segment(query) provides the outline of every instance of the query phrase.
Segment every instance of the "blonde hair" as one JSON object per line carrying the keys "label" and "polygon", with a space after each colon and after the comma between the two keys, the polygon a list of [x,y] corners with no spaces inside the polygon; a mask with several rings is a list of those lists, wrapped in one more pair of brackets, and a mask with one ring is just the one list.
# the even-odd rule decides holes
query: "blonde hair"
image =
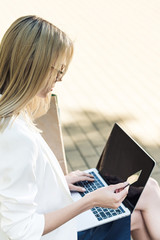
{"label": "blonde hair", "polygon": [[[51,70],[51,66],[55,66],[56,69],[61,67],[65,62],[66,70],[73,55],[73,45],[71,40],[67,37],[65,33],[52,24],[45,20],[36,16],[26,16],[18,19],[12,24],[5,34],[0,45],[0,92],[2,95],[0,98],[0,130],[4,128],[5,123],[7,119],[18,116],[20,112],[27,113],[33,120],[38,114],[41,105],[46,110],[44,106],[49,106],[49,96],[45,99],[41,99],[36,96],[40,89],[44,88],[51,84],[47,78],[46,78]],[[57,72],[53,71],[56,77]]]}

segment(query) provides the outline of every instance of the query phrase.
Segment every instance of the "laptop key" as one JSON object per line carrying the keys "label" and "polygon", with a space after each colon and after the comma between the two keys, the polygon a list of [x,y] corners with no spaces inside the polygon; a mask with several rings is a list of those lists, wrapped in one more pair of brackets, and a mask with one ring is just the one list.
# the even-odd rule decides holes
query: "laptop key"
{"label": "laptop key", "polygon": [[103,219],[107,218],[107,215],[103,212],[101,210],[100,215]]}

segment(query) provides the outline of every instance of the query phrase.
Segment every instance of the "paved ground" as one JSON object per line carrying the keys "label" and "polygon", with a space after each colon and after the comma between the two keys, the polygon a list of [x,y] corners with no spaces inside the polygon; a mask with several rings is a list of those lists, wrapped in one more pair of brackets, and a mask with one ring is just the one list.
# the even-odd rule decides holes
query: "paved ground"
{"label": "paved ground", "polygon": [[17,0],[11,1],[7,0],[0,4],[1,12],[0,20],[1,26],[1,35],[14,19],[22,15],[31,14],[37,14],[51,21],[69,34],[74,41],[75,47],[75,51],[72,63],[67,74],[64,78],[63,84],[57,84],[55,91],[58,95],[64,139],[66,153],[69,170],[80,169],[84,169],[95,166],[108,136],[114,123],[117,122],[124,128],[153,156],[157,163],[153,176],[160,182],[160,109],[159,105],[160,99],[160,4],[159,0],[137,0],[133,1],[123,0],[98,0],[62,0],[30,1]]}

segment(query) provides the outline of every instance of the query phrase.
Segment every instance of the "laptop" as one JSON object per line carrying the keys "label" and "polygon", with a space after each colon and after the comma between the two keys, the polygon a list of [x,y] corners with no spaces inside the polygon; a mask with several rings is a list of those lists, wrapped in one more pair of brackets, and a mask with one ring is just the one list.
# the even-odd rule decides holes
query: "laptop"
{"label": "laptop", "polygon": [[115,184],[126,181],[130,183],[129,191],[127,196],[121,205],[116,210],[108,208],[104,208],[96,207],[89,210],[80,214],[76,218],[78,231],[82,231],[88,229],[128,216],[132,213],[141,195],[149,177],[155,165],[155,162],[151,156],[131,137],[116,123],[115,123],[105,146],[98,162],[96,168],[89,169],[85,171],[94,176],[94,182],[90,182],[84,181],[76,184],[83,187],[87,190],[84,193],[74,192],[71,193],[73,200],[76,201],[82,197],[89,192],[96,190],[98,188],[106,186],[111,184]]}

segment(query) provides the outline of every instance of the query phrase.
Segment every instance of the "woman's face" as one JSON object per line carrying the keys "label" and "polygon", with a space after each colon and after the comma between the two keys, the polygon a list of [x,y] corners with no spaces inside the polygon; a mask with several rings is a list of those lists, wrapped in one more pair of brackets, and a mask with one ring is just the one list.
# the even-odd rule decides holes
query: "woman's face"
{"label": "woman's face", "polygon": [[[51,69],[48,75],[47,76],[48,82],[47,87],[44,88],[39,91],[37,95],[38,97],[45,98],[49,92],[51,92],[55,86],[56,82],[62,81],[62,78],[65,72],[65,65],[62,65],[60,69],[61,70],[59,70],[53,66],[51,66]],[[54,72],[52,71],[56,71],[56,75],[52,73]]]}

